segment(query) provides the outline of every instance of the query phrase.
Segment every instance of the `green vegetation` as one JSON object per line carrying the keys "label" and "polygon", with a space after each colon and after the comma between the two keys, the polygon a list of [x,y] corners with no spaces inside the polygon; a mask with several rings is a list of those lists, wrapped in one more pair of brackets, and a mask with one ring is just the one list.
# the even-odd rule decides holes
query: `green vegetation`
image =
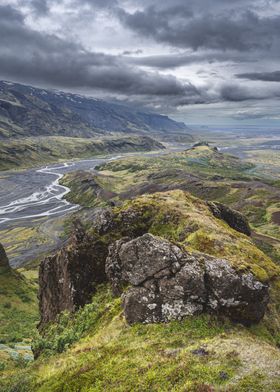
{"label": "green vegetation", "polygon": [[93,176],[91,172],[83,171],[77,171],[65,175],[59,183],[67,187],[72,190],[67,194],[67,200],[72,203],[87,207],[106,206],[107,202],[116,195],[113,192],[103,189],[102,185],[100,185],[99,176]]}
{"label": "green vegetation", "polygon": [[[138,198],[124,202],[122,206],[114,209],[116,216],[116,221],[124,214],[130,212],[134,217],[133,222],[128,229],[135,232],[148,231],[155,235],[161,236],[169,240],[178,242],[189,251],[197,251],[209,254],[218,257],[228,259],[237,270],[251,270],[260,280],[265,281],[277,276],[280,272],[280,267],[277,267],[262,251],[257,248],[249,237],[230,228],[224,221],[214,218],[210,210],[205,202],[185,192],[177,190],[161,193],[157,193],[150,195],[144,195]],[[126,231],[122,233],[120,228],[116,224],[116,230],[119,236],[126,235]]]}
{"label": "green vegetation", "polygon": [[[64,314],[57,326],[51,325],[45,335],[45,339],[40,348],[45,348],[44,355],[26,368],[15,373],[5,372],[0,382],[1,391],[8,392],[81,391],[85,392],[114,390],[122,392],[135,391],[224,391],[276,391],[279,385],[278,370],[280,362],[280,355],[277,349],[257,338],[246,328],[206,315],[164,324],[127,326],[123,318],[119,299],[111,298],[110,289],[106,286],[101,286],[93,298],[93,302],[68,319]],[[62,352],[50,356],[50,352]]]}
{"label": "green vegetation", "polygon": [[[273,214],[279,210],[279,184],[264,180],[255,167],[205,145],[201,145],[186,152],[151,158],[135,157],[110,162],[100,167],[98,176],[87,172],[71,173],[64,177],[63,183],[71,188],[69,199],[85,206],[107,205],[113,201],[118,205],[113,208],[115,225],[110,233],[102,237],[105,242],[132,233],[150,232],[176,242],[190,252],[202,252],[229,260],[234,268],[241,271],[251,271],[258,279],[271,285],[270,293],[271,299],[266,315],[260,324],[247,328],[210,315],[203,315],[165,324],[128,326],[123,317],[120,298],[113,298],[109,287],[105,284],[99,287],[90,304],[73,314],[62,313],[57,323],[50,324],[40,337],[37,333],[33,343],[34,352],[41,354],[38,360],[27,365],[18,363],[15,370],[0,358],[0,370],[3,376],[0,382],[0,390],[4,392],[72,392],[127,391],[222,392],[270,392],[279,390],[280,345],[280,267],[271,261],[270,254],[276,261],[280,253],[279,238],[279,226],[273,220]],[[10,295],[1,296],[0,310],[18,327],[17,314],[25,318],[28,305],[29,315],[20,335],[13,335],[13,328],[9,325],[0,325],[5,331],[10,330],[7,342],[22,340],[34,333],[37,316],[35,293],[36,287],[33,270],[24,271],[25,278],[21,278],[22,291],[8,279],[18,279],[19,274],[5,275],[8,271],[3,272],[4,281],[11,287]],[[245,213],[256,233],[250,238],[232,229],[224,222],[214,217],[205,203],[195,196],[205,199],[218,200]],[[122,231],[117,223],[131,215],[133,218]],[[98,235],[93,228],[89,210],[88,226],[91,234]],[[87,211],[82,211],[80,216],[86,216]]]}
{"label": "green vegetation", "polygon": [[[67,196],[70,200],[85,206],[103,205],[112,200],[118,203],[142,194],[171,189],[183,189],[205,200],[215,200],[223,203],[241,212],[248,218],[253,230],[262,236],[262,249],[268,251],[268,255],[278,262],[280,261],[280,236],[279,223],[275,217],[275,212],[279,211],[279,196],[280,188],[278,183],[264,178],[262,171],[257,169],[252,163],[242,161],[235,157],[221,153],[214,148],[203,145],[179,153],[167,154],[157,157],[131,157],[109,162],[100,166],[98,176],[91,173],[69,173],[62,182],[71,188],[71,193]],[[95,181],[98,185],[100,191],[97,193],[92,185]]]}
{"label": "green vegetation", "polygon": [[34,137],[18,139],[11,139],[7,141],[0,141],[0,150],[1,154],[0,163],[0,170],[6,170],[21,167],[31,167],[48,163],[56,162],[67,159],[80,158],[86,158],[98,155],[124,152],[147,151],[156,150],[164,147],[160,143],[148,137],[135,136],[115,138],[79,138],[56,136]]}
{"label": "green vegetation", "polygon": [[35,281],[28,280],[21,274],[12,270],[1,268],[0,271],[0,310],[1,314],[0,333],[2,343],[16,342],[26,338],[30,338],[34,332],[38,319],[37,298],[37,286]]}
{"label": "green vegetation", "polygon": [[37,301],[37,283],[33,273],[28,279],[24,275],[10,269],[1,267],[0,270],[0,348],[0,371],[6,369],[25,366],[30,359],[30,349],[26,349],[26,346],[30,345],[36,331],[36,325],[39,319],[39,315]]}

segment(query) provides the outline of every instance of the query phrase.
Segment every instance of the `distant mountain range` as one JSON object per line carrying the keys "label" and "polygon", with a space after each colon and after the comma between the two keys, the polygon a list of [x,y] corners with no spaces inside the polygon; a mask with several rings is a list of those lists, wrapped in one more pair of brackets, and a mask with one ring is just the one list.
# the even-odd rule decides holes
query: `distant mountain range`
{"label": "distant mountain range", "polygon": [[136,133],[140,134],[161,133],[182,133],[188,130],[184,123],[174,121],[167,116],[142,111],[132,107],[74,94],[53,90],[47,90],[5,81],[0,81],[0,139],[36,136],[53,136],[90,137],[120,133]]}

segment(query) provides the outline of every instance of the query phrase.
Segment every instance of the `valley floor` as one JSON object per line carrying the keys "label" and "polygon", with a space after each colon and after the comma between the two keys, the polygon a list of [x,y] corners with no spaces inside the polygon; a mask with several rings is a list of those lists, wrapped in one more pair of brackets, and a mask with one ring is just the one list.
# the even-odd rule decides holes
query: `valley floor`
{"label": "valley floor", "polygon": [[[43,256],[62,244],[68,236],[72,219],[57,218],[51,219],[43,218],[21,225],[16,225],[0,230],[0,242],[7,247],[9,256],[14,260],[27,249],[26,264],[12,275],[0,271],[0,318],[1,342],[13,349],[12,344],[22,343],[30,346],[30,338],[36,336],[33,345],[40,346],[44,353],[34,362],[14,359],[0,348],[0,370],[3,376],[0,382],[0,390],[4,392],[86,392],[117,391],[232,392],[278,392],[280,388],[280,331],[279,316],[280,312],[279,283],[276,272],[272,297],[273,306],[269,307],[269,314],[265,321],[249,328],[229,322],[226,318],[203,315],[165,324],[128,326],[124,319],[120,298],[113,298],[108,285],[101,285],[90,303],[73,315],[63,314],[43,338],[36,333],[36,325],[39,318],[36,299],[38,262]],[[74,214],[88,225],[92,218],[92,208],[116,206],[118,208],[141,195],[180,189],[204,200],[219,201],[239,211],[247,217],[251,225],[253,242],[265,255],[265,260],[272,260],[278,266],[280,262],[280,232],[279,228],[280,200],[280,166],[279,151],[272,148],[263,137],[235,139],[230,135],[223,139],[218,135],[207,136],[211,146],[204,144],[184,152],[170,152],[163,155],[126,157],[108,162],[101,162],[95,171],[85,169],[65,174],[61,183],[71,189],[66,199],[71,203],[78,203],[85,208]],[[230,241],[226,242],[200,227],[195,227],[195,234],[188,233],[187,246],[222,257],[233,257]],[[268,279],[267,264],[259,265],[254,271],[261,281]],[[169,236],[163,223],[155,228],[156,235]],[[252,252],[250,244],[246,249],[240,247],[236,259]],[[182,242],[182,238],[176,237],[179,231],[172,227],[172,234],[177,241]],[[217,144],[227,148],[219,151],[213,147]],[[228,152],[237,153],[242,159],[230,156]],[[197,225],[206,224],[201,217]],[[275,135],[276,146],[280,138]]]}

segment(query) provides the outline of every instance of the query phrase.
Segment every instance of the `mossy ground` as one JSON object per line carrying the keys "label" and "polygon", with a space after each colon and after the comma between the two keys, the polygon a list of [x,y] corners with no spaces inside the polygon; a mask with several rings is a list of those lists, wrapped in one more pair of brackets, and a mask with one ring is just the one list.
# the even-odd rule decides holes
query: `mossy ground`
{"label": "mossy ground", "polygon": [[[30,345],[36,331],[36,326],[39,319],[39,314],[37,300],[37,285],[36,272],[32,273],[30,271],[27,278],[18,272],[5,268],[0,268],[0,344],[14,348],[15,344],[17,346],[21,345],[25,346]],[[4,370],[25,364],[24,356],[30,352],[20,347],[8,353],[4,346],[0,348],[0,372]]]}
{"label": "mossy ground", "polygon": [[[45,353],[33,364],[22,370],[6,372],[0,383],[1,391],[6,392],[16,391],[21,392],[64,392],[139,391],[234,391],[238,392],[259,391],[276,392],[280,381],[278,372],[280,364],[280,353],[278,349],[263,340],[246,328],[206,315],[191,318],[166,324],[142,325],[128,326],[123,317],[119,299],[111,298],[110,289],[106,286],[101,286],[93,299],[93,303],[66,320],[64,316],[58,325],[50,327],[49,333],[45,335]],[[69,344],[64,346],[64,352],[50,355],[48,345],[56,351],[61,351],[55,343],[68,340]],[[196,349],[202,349],[202,355],[196,354]]]}
{"label": "mossy ground", "polygon": [[9,169],[31,167],[48,163],[57,162],[67,159],[84,158],[106,154],[111,154],[123,152],[146,151],[156,150],[164,146],[150,138],[142,138],[141,136],[117,137],[83,138],[56,136],[46,136],[44,137],[32,137],[17,139],[11,139],[7,141],[0,141],[0,150],[1,154],[0,161],[0,171]]}
{"label": "mossy ground", "polygon": [[141,225],[148,221],[148,231],[153,234],[158,235],[181,244],[190,252],[198,251],[221,258],[225,258],[230,261],[235,268],[239,270],[251,270],[260,281],[266,281],[278,276],[280,272],[280,268],[266,255],[261,250],[257,248],[249,237],[232,229],[223,221],[214,217],[205,202],[197,198],[186,192],[180,190],[168,191],[170,192],[157,193],[150,195],[144,195],[140,197],[126,202],[120,207],[114,208],[117,215],[122,213],[122,211],[131,210],[141,217],[139,220],[135,219],[135,225]]}
{"label": "mossy ground", "polygon": [[[244,214],[248,219],[253,230],[264,237],[262,239],[263,247],[275,261],[280,262],[280,235],[279,224],[273,220],[273,213],[279,211],[279,203],[280,187],[278,182],[265,176],[263,172],[252,164],[229,155],[224,154],[206,146],[199,146],[180,153],[167,154],[159,157],[131,157],[109,162],[99,167],[99,176],[92,175],[103,189],[118,194],[111,199],[118,202],[134,197],[140,194],[154,192],[169,189],[183,189],[204,200],[216,200],[228,205]],[[75,182],[70,180],[68,184],[72,191],[68,196],[85,206],[103,205],[107,201],[96,197],[90,188],[85,192],[80,192],[81,186],[77,177]],[[265,237],[271,237],[271,241]]]}
{"label": "mossy ground", "polygon": [[[135,221],[135,225],[143,225],[153,217],[149,231],[174,241],[194,252],[200,251],[228,259],[236,269],[250,270],[262,281],[271,280],[271,301],[264,320],[258,325],[248,329],[208,315],[199,316],[166,324],[128,326],[123,317],[119,299],[112,298],[108,286],[100,287],[92,302],[75,315],[62,315],[58,324],[50,326],[44,336],[35,340],[34,346],[44,351],[43,355],[34,363],[22,370],[6,369],[0,382],[0,389],[4,392],[63,391],[67,392],[132,391],[182,391],[207,392],[216,391],[239,392],[259,391],[276,392],[280,390],[280,354],[277,345],[280,341],[280,308],[278,269],[268,256],[255,246],[251,239],[231,229],[223,222],[213,217],[204,202],[179,190],[165,193],[145,196],[126,202],[114,211],[119,212],[129,209],[140,210],[145,222]],[[229,204],[237,204],[244,196],[243,190],[232,186],[239,181],[237,175],[241,173],[244,183],[252,181],[251,172],[252,166],[230,158],[221,158],[218,152],[203,147],[196,153],[176,154],[174,159],[166,156],[154,159],[141,158],[111,163],[102,168],[102,185],[120,194],[148,181],[151,174],[159,175],[155,181],[176,185],[182,185],[187,174],[200,175],[199,180],[203,179],[201,186],[190,186],[191,193],[205,197],[210,194],[216,199],[227,198]],[[276,202],[270,200],[269,205],[264,207],[260,213],[257,208],[252,213],[255,227],[265,219],[271,219],[266,209]],[[266,189],[256,192],[256,198],[250,193],[251,201],[258,203],[260,198],[267,198]],[[200,356],[192,352],[201,347],[208,353]],[[221,177],[210,180],[214,173]]]}

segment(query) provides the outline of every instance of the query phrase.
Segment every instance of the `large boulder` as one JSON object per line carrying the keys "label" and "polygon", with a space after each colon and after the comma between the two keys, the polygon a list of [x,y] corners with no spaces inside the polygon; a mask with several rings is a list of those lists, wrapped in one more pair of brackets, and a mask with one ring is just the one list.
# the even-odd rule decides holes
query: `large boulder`
{"label": "large boulder", "polygon": [[[106,264],[106,270],[107,276],[112,285],[114,293],[118,296],[123,291],[123,303],[125,317],[129,323],[142,322],[142,323],[165,322],[176,319],[181,319],[186,316],[198,314],[207,311],[224,314],[233,320],[247,325],[259,322],[264,315],[269,298],[268,286],[258,281],[251,272],[239,273],[225,260],[218,259],[202,254],[191,254],[168,241],[150,234],[145,234],[135,239],[123,238],[110,246]],[[123,289],[128,286],[127,290]]]}
{"label": "large boulder", "polygon": [[9,261],[4,248],[0,243],[0,269],[1,267],[7,269],[5,268],[9,268]]}
{"label": "large boulder", "polygon": [[230,207],[218,202],[209,202],[207,203],[211,211],[216,218],[223,220],[232,228],[235,230],[240,232],[248,236],[252,235],[251,234],[251,231],[249,223],[245,216],[243,215],[239,212],[230,208]]}
{"label": "large boulder", "polygon": [[72,312],[83,306],[90,301],[96,289],[96,285],[106,280],[105,269],[105,262],[108,251],[108,246],[101,241],[87,235],[80,224],[76,221],[75,228],[69,241],[56,255],[49,257],[42,261],[39,271],[39,307],[41,316],[40,327],[51,321],[54,321],[59,313],[65,310]]}

